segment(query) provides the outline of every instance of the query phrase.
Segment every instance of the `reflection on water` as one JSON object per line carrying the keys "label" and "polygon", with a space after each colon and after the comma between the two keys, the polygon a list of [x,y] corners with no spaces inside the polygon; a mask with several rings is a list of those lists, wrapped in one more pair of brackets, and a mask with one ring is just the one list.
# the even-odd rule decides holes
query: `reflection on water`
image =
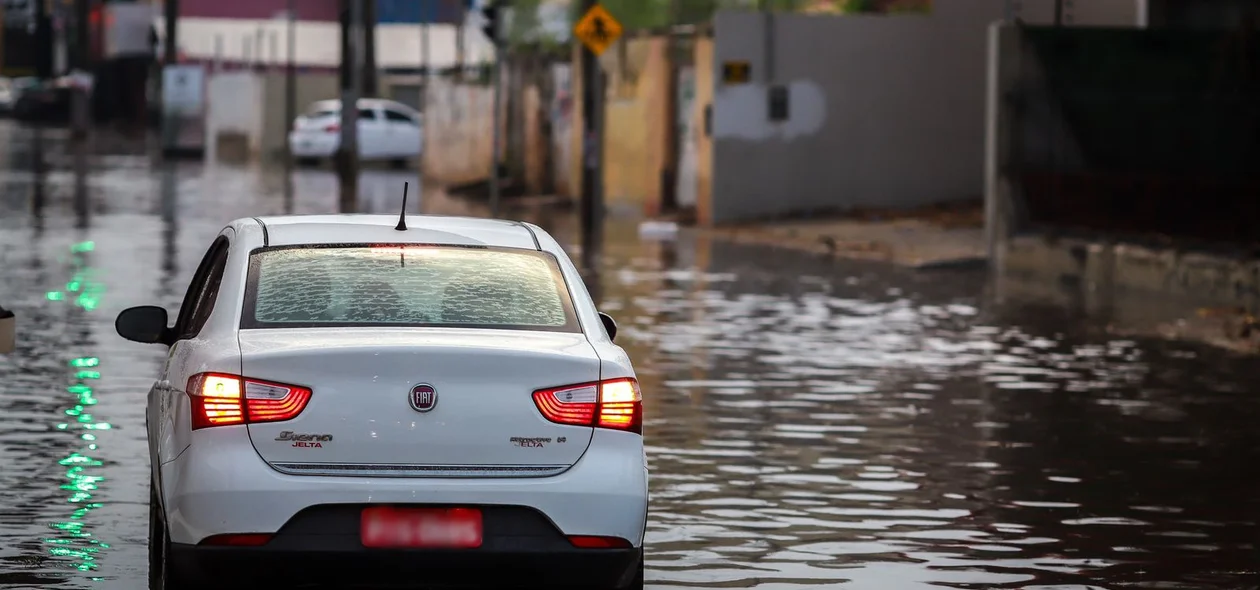
{"label": "reflection on water", "polygon": [[[968,273],[916,274],[870,264],[826,262],[753,246],[713,243],[684,234],[676,243],[640,242],[631,223],[610,224],[593,292],[620,323],[619,340],[636,359],[645,395],[653,501],[648,536],[650,588],[1187,588],[1232,589],[1254,587],[1260,475],[1260,405],[1254,361],[1184,344],[1115,339],[1088,316],[987,297],[982,276]],[[339,186],[329,171],[294,171],[292,204],[286,203],[282,181],[269,172],[185,164],[152,167],[142,156],[87,156],[90,223],[79,230],[74,179],[55,165],[45,177],[42,234],[31,219],[31,176],[0,172],[0,299],[18,311],[24,335],[19,353],[0,361],[0,584],[133,589],[145,587],[148,465],[144,437],[144,399],[163,358],[162,349],[124,342],[113,334],[112,319],[123,306],[153,303],[175,310],[202,253],[226,220],[251,214],[336,212]],[[407,173],[370,173],[360,187],[360,211],[396,212]],[[510,215],[540,223],[567,245],[578,244],[573,218],[526,206]],[[425,192],[424,210],[476,212],[477,207]],[[77,240],[92,240],[92,247],[64,255]]]}
{"label": "reflection on water", "polygon": [[[74,509],[65,519],[50,524],[56,535],[45,540],[51,556],[64,559],[72,568],[86,572],[97,569],[97,552],[110,546],[94,535],[89,513],[102,505],[93,498],[105,479],[99,468],[104,464],[93,456],[98,448],[97,432],[111,429],[110,423],[96,419],[91,410],[98,403],[91,384],[101,377],[98,357],[75,357],[67,361],[72,373],[72,384],[66,389],[73,397],[70,406],[63,411],[68,420],[57,424],[55,429],[74,434],[81,442],[78,447],[59,460],[58,464],[66,470],[61,488],[67,495],[65,500]],[[46,295],[47,300],[68,302],[84,311],[91,312],[99,306],[103,286],[94,278],[89,258],[95,246],[91,241],[71,246],[73,274],[63,290],[49,291]],[[82,330],[84,341],[76,344],[91,347],[90,330]]]}

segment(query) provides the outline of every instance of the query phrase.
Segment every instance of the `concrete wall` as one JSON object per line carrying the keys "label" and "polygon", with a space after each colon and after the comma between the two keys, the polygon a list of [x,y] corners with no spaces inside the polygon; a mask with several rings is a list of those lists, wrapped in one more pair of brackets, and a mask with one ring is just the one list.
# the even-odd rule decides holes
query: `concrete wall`
{"label": "concrete wall", "polygon": [[661,200],[661,172],[663,168],[669,121],[666,99],[668,69],[665,57],[666,39],[659,37],[639,37],[625,40],[602,55],[600,61],[605,75],[606,89],[603,143],[604,155],[603,177],[605,201],[608,206],[630,208],[654,213]]}
{"label": "concrete wall", "polygon": [[[221,156],[233,160],[251,159],[261,152],[263,131],[265,84],[262,76],[251,71],[213,73],[207,78],[206,125],[206,154],[209,159],[216,160]],[[220,146],[231,145],[230,151],[227,147],[220,154]]]}
{"label": "concrete wall", "polygon": [[571,64],[552,64],[551,70],[552,74],[553,94],[549,111],[551,130],[551,143],[549,147],[551,151],[552,179],[556,194],[565,197],[572,197],[577,195],[578,184],[574,184],[573,145],[573,137],[575,114],[578,104],[574,90],[573,73],[574,69]]}
{"label": "concrete wall", "polygon": [[569,134],[569,146],[566,157],[568,182],[574,196],[580,198],[582,192],[584,167],[584,144],[583,137],[585,125],[585,118],[583,108],[583,98],[585,90],[584,80],[580,74],[581,53],[582,49],[580,45],[573,43],[571,62],[571,70],[573,74],[570,79],[571,111]]}
{"label": "concrete wall", "polygon": [[[1127,27],[1142,26],[1146,24],[1147,0],[1078,0],[1074,2],[1064,2],[1063,17],[1063,24],[1075,26],[1094,26]],[[1014,16],[1029,24],[1054,24],[1056,0],[1023,0],[1018,3]]]}
{"label": "concrete wall", "polygon": [[[233,136],[232,146],[240,146],[239,139],[244,137],[246,149],[245,153],[238,153],[238,147],[233,147],[233,154],[221,154],[232,159],[276,158],[282,156],[291,122],[285,118],[286,78],[282,72],[229,71],[209,74],[207,79],[206,150],[209,157],[216,158],[220,155],[214,150],[219,141],[216,137]],[[296,75],[296,113],[301,114],[311,102],[338,97],[336,74],[309,72]]]}
{"label": "concrete wall", "polygon": [[[669,69],[665,57],[666,42],[665,38],[644,36],[625,39],[601,55],[600,63],[605,89],[603,155],[603,180],[606,203],[611,207],[654,215],[660,212],[662,197],[662,181],[671,115],[667,99]],[[680,206],[706,210],[710,207],[712,169],[711,158],[711,140],[705,128],[705,113],[713,98],[713,39],[701,35],[693,40],[693,59],[676,65],[691,72],[691,82],[680,80],[680,94],[690,87],[691,99],[679,102],[682,139],[677,191]],[[566,165],[565,174],[574,196],[580,192],[583,167],[583,120],[581,111],[582,81],[578,75],[569,82],[572,112],[566,122],[568,146],[562,160]],[[578,72],[580,65],[580,54],[575,50],[571,71]]]}
{"label": "concrete wall", "polygon": [[694,134],[696,215],[698,222],[705,225],[712,224],[712,212],[713,146],[710,130],[706,123],[707,113],[711,111],[713,100],[715,83],[714,42],[711,37],[699,37],[695,40],[694,49],[695,95],[692,107],[690,128],[697,130]]}
{"label": "concrete wall", "polygon": [[[260,145],[264,157],[275,158],[281,157],[284,152],[288,134],[293,122],[286,120],[285,111],[286,89],[286,78],[283,73],[272,71],[261,76],[265,101],[263,105],[262,135]],[[305,73],[295,76],[296,94],[295,113],[300,114],[306,111],[307,106],[318,100],[335,99],[339,97],[338,78],[335,74],[323,73]]]}
{"label": "concrete wall", "polygon": [[487,180],[491,164],[493,120],[493,91],[491,86],[470,84],[458,84],[449,79],[436,77],[431,79],[426,93],[425,148],[422,155],[426,180],[443,186]]}
{"label": "concrete wall", "polygon": [[[1260,154],[1260,140],[1238,121],[1255,120],[1257,91],[1238,86],[1227,96],[1220,92],[1246,73],[1220,67],[1221,34],[1186,30],[1088,30],[998,25],[991,27],[987,107],[986,205],[990,258],[1002,279],[1068,286],[1083,293],[1133,293],[1186,302],[1186,306],[1225,304],[1253,309],[1260,304],[1260,263],[1255,260],[1253,220],[1260,214],[1260,177],[1252,164]],[[1248,61],[1260,61],[1260,47],[1251,47]]]}
{"label": "concrete wall", "polygon": [[[721,223],[770,216],[862,207],[909,207],[982,196],[982,187],[986,29],[1004,16],[1002,0],[972,0],[939,3],[930,15],[860,16],[813,16],[721,11],[716,18],[715,69],[720,72],[724,62],[741,61],[751,64],[751,80],[748,84],[730,85],[717,81],[713,105],[713,223]],[[774,84],[789,90],[789,118],[782,123],[768,120],[768,88]]]}

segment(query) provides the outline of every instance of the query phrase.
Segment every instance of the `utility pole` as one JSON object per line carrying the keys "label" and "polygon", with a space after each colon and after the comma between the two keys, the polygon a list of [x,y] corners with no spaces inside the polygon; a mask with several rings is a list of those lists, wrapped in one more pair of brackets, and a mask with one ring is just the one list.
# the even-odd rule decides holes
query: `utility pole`
{"label": "utility pole", "polygon": [[432,11],[434,0],[422,0],[420,31],[421,35],[420,44],[420,77],[421,83],[419,101],[419,109],[422,114],[427,114],[427,99],[430,77],[430,47],[429,40],[430,24],[433,19]]}
{"label": "utility pole", "polygon": [[497,218],[499,211],[500,189],[500,154],[502,113],[501,112],[502,97],[501,78],[502,74],[499,20],[499,4],[497,0],[490,0],[483,8],[483,31],[491,43],[494,53],[492,75],[493,93],[491,169],[489,179],[489,185],[491,216]]}
{"label": "utility pole", "polygon": [[[598,248],[602,226],[602,138],[601,134],[602,118],[603,89],[597,56],[590,48],[584,46],[581,52],[581,67],[583,138],[583,162],[581,212],[582,242],[582,258],[584,269],[596,272],[598,261]],[[597,4],[596,0],[581,0],[581,13],[585,14]]]}
{"label": "utility pole", "polygon": [[[295,0],[287,0],[286,10],[287,14],[285,85],[285,131],[292,129],[296,116],[296,24],[297,18],[295,6]],[[293,161],[292,146],[289,141],[286,132],[285,145],[285,195],[286,201],[291,200],[293,195],[293,182],[292,173]]]}
{"label": "utility pole", "polygon": [[36,53],[35,65],[36,77],[42,81],[46,81],[54,76],[53,67],[53,33],[50,21],[50,16],[47,11],[48,6],[46,2],[34,0],[34,38]]}
{"label": "utility pole", "polygon": [[363,39],[362,35],[363,13],[363,0],[343,0],[342,21],[343,25],[342,42],[343,50],[341,68],[341,115],[339,148],[338,152],[341,212],[350,212],[354,210],[357,200],[358,161],[357,106],[362,86],[362,67]]}
{"label": "utility pole", "polygon": [[[427,127],[427,110],[430,75],[429,71],[430,55],[429,35],[430,23],[433,19],[433,7],[435,0],[421,0],[422,4],[421,10],[420,71],[420,87],[418,99],[418,105],[421,115],[421,155],[419,163],[419,168],[422,179],[425,172],[425,131]],[[417,189],[421,190],[419,183]]]}
{"label": "utility pole", "polygon": [[455,80],[462,81],[464,73],[465,43],[465,31],[467,18],[467,8],[464,2],[458,2],[459,16],[455,40],[456,47],[455,66]]}
{"label": "utility pole", "polygon": [[679,122],[678,80],[679,72],[677,57],[679,45],[674,31],[681,19],[681,0],[671,0],[669,25],[667,31],[665,54],[665,69],[667,77],[665,82],[667,125],[663,158],[663,169],[660,176],[661,213],[675,212],[678,206],[676,193],[679,155]]}
{"label": "utility pole", "polygon": [[91,58],[89,47],[91,38],[89,29],[90,9],[90,0],[74,0],[74,44],[76,49],[74,53],[74,67],[84,71],[89,69]]}
{"label": "utility pole", "polygon": [[377,20],[377,0],[363,0],[365,3],[363,11],[364,15],[364,28],[363,32],[364,46],[364,81],[361,93],[368,97],[377,97],[379,93],[379,78],[377,62],[376,36]]}

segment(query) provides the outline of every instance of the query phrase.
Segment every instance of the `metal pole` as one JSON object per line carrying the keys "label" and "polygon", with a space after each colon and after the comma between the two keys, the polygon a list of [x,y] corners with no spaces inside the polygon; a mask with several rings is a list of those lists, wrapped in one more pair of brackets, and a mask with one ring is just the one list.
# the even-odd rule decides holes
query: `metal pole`
{"label": "metal pole", "polygon": [[377,0],[364,0],[363,13],[363,65],[364,75],[361,91],[366,97],[379,97],[379,81],[377,61],[376,33],[377,21]]}
{"label": "metal pole", "polygon": [[467,12],[465,2],[458,2],[459,16],[455,40],[456,47],[455,66],[455,79],[462,81],[464,72],[465,42],[465,31],[467,24]]}
{"label": "metal pole", "polygon": [[180,8],[179,7],[179,0],[165,0],[164,5],[164,64],[171,65],[176,63],[178,58],[178,46],[177,29]]}
{"label": "metal pole", "polygon": [[671,0],[669,25],[667,32],[665,55],[667,77],[665,86],[667,122],[664,165],[660,175],[661,212],[671,212],[676,210],[678,206],[676,192],[679,155],[680,149],[678,83],[679,70],[677,56],[679,46],[674,27],[680,23],[682,14],[681,0]]}
{"label": "metal pole", "polygon": [[430,24],[432,17],[432,8],[434,0],[422,0],[421,34],[420,75],[421,84],[419,100],[419,107],[422,114],[427,112],[427,93],[430,79],[429,72],[430,50],[429,38]]}
{"label": "metal pole", "polygon": [[292,172],[293,160],[292,147],[288,139],[287,131],[292,129],[296,116],[296,23],[295,0],[287,0],[287,27],[285,77],[285,124],[286,128],[285,145],[285,197],[287,203],[293,196],[293,185]]}
{"label": "metal pole", "polygon": [[341,208],[343,212],[353,211],[357,198],[358,160],[358,145],[357,126],[358,112],[357,105],[362,83],[362,32],[363,0],[345,0],[348,4],[348,18],[346,24],[346,37],[345,50],[342,57],[344,75],[341,102],[341,119],[339,153],[341,164],[340,168]]}
{"label": "metal pole", "polygon": [[296,23],[295,0],[287,0],[288,20],[287,24],[286,77],[286,102],[285,106],[286,118],[286,126],[292,126],[296,116]]}
{"label": "metal pole", "polygon": [[[421,137],[419,168],[421,179],[425,172],[425,134],[427,114],[428,94],[430,77],[429,73],[430,65],[429,24],[432,19],[432,8],[434,0],[422,0],[421,27],[420,83],[419,88],[418,107],[422,116]],[[423,185],[418,183],[417,190],[421,191]]]}
{"label": "metal pole", "polygon": [[502,66],[500,58],[500,52],[496,46],[493,67],[493,110],[492,151],[490,177],[490,201],[492,217],[498,217],[500,192],[499,188],[500,174],[500,152],[502,115],[501,111],[502,99],[501,79],[502,73]]}
{"label": "metal pole", "polygon": [[[600,108],[602,89],[599,85],[598,64],[597,56],[589,48],[583,47],[581,54],[582,114],[583,128],[583,166],[581,199],[582,259],[584,270],[597,271],[597,229],[599,204],[602,181],[601,175],[602,143],[599,133],[598,113]],[[582,0],[581,5],[583,14],[597,4],[595,0]]]}
{"label": "metal pole", "polygon": [[1064,0],[1055,0],[1054,11],[1054,20],[1055,26],[1062,26],[1063,22],[1063,18]]}

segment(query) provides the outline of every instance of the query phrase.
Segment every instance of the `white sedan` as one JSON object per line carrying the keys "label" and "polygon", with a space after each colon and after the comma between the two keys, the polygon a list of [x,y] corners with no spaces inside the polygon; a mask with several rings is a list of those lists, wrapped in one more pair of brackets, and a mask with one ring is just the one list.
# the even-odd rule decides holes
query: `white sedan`
{"label": "white sedan", "polygon": [[[399,164],[405,164],[414,160],[422,153],[423,139],[423,116],[409,107],[394,101],[379,99],[359,99],[358,104],[358,129],[359,159],[366,161],[389,161]],[[341,103],[338,99],[315,102],[294,121],[288,140],[292,156],[302,163],[313,163],[334,157],[340,144]]]}
{"label": "white sedan", "polygon": [[170,347],[160,375],[149,393],[146,417],[151,460],[149,549],[151,588],[298,586],[313,583],[347,586],[440,583],[622,589],[641,589],[648,487],[641,392],[628,354],[614,342],[616,323],[596,308],[574,264],[553,237],[533,224],[497,220],[419,216],[398,217],[374,215],[258,217],[234,221],[216,237],[192,279],[173,327],[161,306],[134,307],[119,313],[115,328],[125,339]]}

